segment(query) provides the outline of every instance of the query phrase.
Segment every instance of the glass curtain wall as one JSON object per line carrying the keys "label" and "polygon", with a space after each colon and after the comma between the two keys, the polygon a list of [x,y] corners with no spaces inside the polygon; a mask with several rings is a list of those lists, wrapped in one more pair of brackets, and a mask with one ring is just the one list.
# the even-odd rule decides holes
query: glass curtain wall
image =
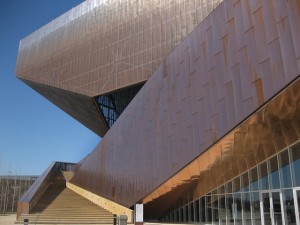
{"label": "glass curtain wall", "polygon": [[239,176],[202,197],[172,212],[164,219],[171,222],[182,222],[206,224],[217,224],[236,225],[240,224],[249,225],[287,225],[300,224],[300,220],[299,216],[300,212],[300,141],[289,148],[284,150],[253,168],[247,171]]}

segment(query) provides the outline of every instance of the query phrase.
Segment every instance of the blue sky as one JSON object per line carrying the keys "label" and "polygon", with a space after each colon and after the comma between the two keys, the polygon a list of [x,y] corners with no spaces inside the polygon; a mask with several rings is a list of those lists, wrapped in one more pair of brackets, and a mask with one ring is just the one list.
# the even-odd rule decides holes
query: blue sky
{"label": "blue sky", "polygon": [[7,174],[10,170],[13,174],[36,175],[41,174],[46,167],[53,161],[58,161],[77,162],[93,150],[100,138],[71,117],[20,81],[15,78],[15,70],[19,41],[28,35],[49,22],[84,1],[81,0],[0,0],[0,174]]}

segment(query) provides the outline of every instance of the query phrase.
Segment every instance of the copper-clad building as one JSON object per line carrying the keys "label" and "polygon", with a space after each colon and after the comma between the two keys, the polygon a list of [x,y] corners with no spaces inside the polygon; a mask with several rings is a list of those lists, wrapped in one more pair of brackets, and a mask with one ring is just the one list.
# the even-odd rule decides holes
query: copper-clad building
{"label": "copper-clad building", "polygon": [[268,0],[258,1],[246,0],[226,1],[210,0],[110,0],[88,0],[22,40],[20,46],[17,67],[17,76],[27,84],[103,138],[92,153],[77,163],[77,171],[69,183],[130,209],[137,203],[144,203],[146,220],[163,220],[173,222],[198,222],[218,224],[299,224],[300,194],[300,33],[300,2],[296,0]]}

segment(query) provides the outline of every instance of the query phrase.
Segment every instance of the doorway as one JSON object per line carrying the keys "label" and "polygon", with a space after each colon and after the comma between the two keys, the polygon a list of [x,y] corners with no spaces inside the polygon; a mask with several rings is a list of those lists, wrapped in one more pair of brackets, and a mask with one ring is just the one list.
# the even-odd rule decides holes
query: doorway
{"label": "doorway", "polygon": [[282,194],[280,190],[274,190],[270,191],[264,191],[260,193],[261,198],[260,205],[261,209],[262,225],[283,225],[284,223],[284,218],[283,207],[283,201]]}

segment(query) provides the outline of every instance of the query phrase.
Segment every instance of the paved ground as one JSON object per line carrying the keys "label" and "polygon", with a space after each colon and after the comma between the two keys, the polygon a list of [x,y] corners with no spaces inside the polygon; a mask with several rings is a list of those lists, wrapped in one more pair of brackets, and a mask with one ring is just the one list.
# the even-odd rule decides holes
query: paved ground
{"label": "paved ground", "polygon": [[16,214],[6,215],[4,215],[0,214],[0,225],[14,225],[14,223],[16,219]]}

